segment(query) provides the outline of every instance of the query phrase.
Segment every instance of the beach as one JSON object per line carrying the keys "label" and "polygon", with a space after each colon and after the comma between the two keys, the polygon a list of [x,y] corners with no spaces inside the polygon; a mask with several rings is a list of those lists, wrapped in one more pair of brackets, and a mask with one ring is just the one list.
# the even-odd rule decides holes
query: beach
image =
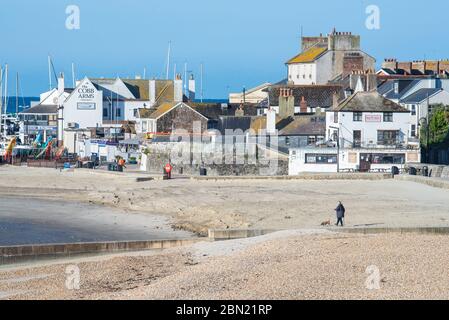
{"label": "beach", "polygon": [[[90,220],[93,228],[102,220],[106,230],[114,230],[114,222],[126,229],[122,239],[134,235],[145,236],[144,220],[152,228],[166,232],[167,237],[177,230],[204,236],[209,229],[270,229],[279,231],[258,237],[214,242],[207,238],[192,245],[171,249],[83,256],[0,267],[0,298],[5,299],[445,299],[449,298],[448,235],[387,233],[371,235],[340,233],[338,228],[320,227],[321,222],[334,218],[334,208],[339,200],[346,206],[346,225],[350,227],[447,227],[449,218],[449,198],[446,190],[408,181],[392,180],[292,180],[258,179],[200,180],[181,177],[167,181],[141,173],[112,174],[104,171],[82,170],[67,172],[50,169],[5,167],[0,167],[0,197],[23,204],[23,212],[17,210],[17,217],[23,217],[27,208],[42,201],[56,205],[61,202],[80,208],[93,208],[93,214],[86,214],[84,210],[69,210],[69,214],[56,210],[40,210],[40,218],[75,225]],[[67,269],[74,266],[80,271],[80,290],[69,290],[66,285]],[[378,289],[368,289],[366,282],[374,266],[380,276]]]}
{"label": "beach", "polygon": [[[206,299],[443,299],[449,299],[448,246],[448,236],[406,234],[351,235],[315,230],[292,230],[272,234],[261,237],[221,242],[201,242],[188,247],[157,251],[123,254],[71,260],[11,269],[0,269],[0,298],[5,299]],[[66,285],[68,267],[79,269],[79,290],[71,290]],[[370,286],[369,281],[373,269],[378,271],[378,288]]]}
{"label": "beach", "polygon": [[70,172],[48,169],[0,166],[0,195],[11,197],[39,198],[57,201],[68,201],[98,205],[141,215],[161,216],[166,218],[173,228],[187,230],[203,236],[207,235],[208,229],[273,229],[278,230],[319,227],[322,221],[334,220],[334,210],[338,201],[342,201],[347,209],[346,226],[408,227],[449,226],[449,202],[448,191],[409,181],[400,181],[391,179],[381,180],[280,180],[273,179],[213,180],[198,180],[182,178],[165,181],[157,177],[150,181],[137,182],[136,177],[151,177],[144,173],[113,174],[106,171],[92,170],[77,170]]}

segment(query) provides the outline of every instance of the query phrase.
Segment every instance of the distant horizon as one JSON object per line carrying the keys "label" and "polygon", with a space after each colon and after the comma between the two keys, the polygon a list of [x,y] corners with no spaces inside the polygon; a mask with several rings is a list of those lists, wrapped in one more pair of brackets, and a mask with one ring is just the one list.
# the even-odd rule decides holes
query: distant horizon
{"label": "distant horizon", "polygon": [[[339,31],[348,31],[361,36],[362,49],[377,59],[377,69],[385,58],[396,58],[400,60],[443,59],[449,57],[449,43],[443,41],[446,32],[439,21],[444,21],[449,3],[438,0],[429,0],[422,4],[397,1],[377,0],[375,4],[379,8],[380,24],[379,29],[371,29],[365,26],[370,13],[366,13],[372,3],[365,0],[348,0],[344,3],[328,0],[317,2],[307,2],[290,0],[280,0],[275,5],[265,0],[258,1],[257,11],[251,3],[234,0],[207,2],[194,1],[187,4],[178,0],[166,3],[138,0],[128,0],[126,7],[119,2],[102,3],[83,0],[77,0],[76,4],[80,10],[79,29],[71,29],[67,27],[72,2],[45,0],[32,2],[21,0],[4,0],[0,14],[0,37],[6,45],[0,54],[0,65],[9,64],[9,96],[15,93],[15,76],[18,71],[24,96],[37,96],[49,88],[47,56],[51,54],[56,73],[64,72],[71,83],[71,62],[75,64],[76,78],[91,77],[129,77],[142,76],[146,67],[146,78],[166,78],[167,46],[171,41],[171,59],[169,77],[172,78],[175,71],[184,77],[184,62],[188,63],[188,70],[193,73],[197,81],[197,96],[200,88],[200,66],[203,65],[203,99],[227,98],[230,92],[241,92],[243,87],[248,89],[266,82],[275,83],[286,78],[285,62],[300,52],[300,35],[311,36],[329,33],[334,27]],[[432,5],[439,8],[431,15],[422,15],[423,10]]]}

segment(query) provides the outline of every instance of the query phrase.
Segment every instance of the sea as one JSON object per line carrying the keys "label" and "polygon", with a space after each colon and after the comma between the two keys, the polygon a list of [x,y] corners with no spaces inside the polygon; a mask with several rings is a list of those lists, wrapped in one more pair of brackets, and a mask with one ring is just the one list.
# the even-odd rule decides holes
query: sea
{"label": "sea", "polygon": [[[39,97],[34,97],[28,96],[30,97],[19,97],[18,100],[19,108],[19,112],[30,107],[31,106],[33,101],[35,102],[39,102]],[[15,113],[16,111],[16,98],[17,97],[13,96],[12,97],[8,97],[7,106],[7,113]],[[2,108],[2,112],[3,114],[3,110]]]}

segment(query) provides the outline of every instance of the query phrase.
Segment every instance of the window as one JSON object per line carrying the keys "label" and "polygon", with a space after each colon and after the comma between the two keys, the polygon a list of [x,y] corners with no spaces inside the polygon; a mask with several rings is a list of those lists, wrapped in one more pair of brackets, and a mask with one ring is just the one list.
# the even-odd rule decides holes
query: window
{"label": "window", "polygon": [[305,163],[314,164],[336,164],[337,162],[337,155],[335,154],[306,154],[305,157]]}
{"label": "window", "polygon": [[122,109],[118,108],[116,110],[116,117],[121,117],[121,110]]}
{"label": "window", "polygon": [[103,117],[108,117],[108,108],[103,108]]}
{"label": "window", "polygon": [[308,145],[315,145],[317,140],[315,136],[309,136],[308,139]]}
{"label": "window", "polygon": [[411,125],[411,137],[416,137],[416,125]]}
{"label": "window", "polygon": [[412,116],[416,115],[416,105],[412,105],[411,108],[411,115],[414,115]]}
{"label": "window", "polygon": [[133,114],[136,119],[138,116],[138,109],[137,108],[133,110]]}
{"label": "window", "polygon": [[361,112],[354,112],[353,115],[353,121],[356,122],[361,122],[363,117],[363,113]]}
{"label": "window", "polygon": [[360,160],[368,162],[372,164],[404,164],[405,162],[405,154],[386,154],[382,153],[370,154],[362,154],[364,153],[360,154]]}
{"label": "window", "polygon": [[393,145],[398,144],[399,136],[399,131],[393,130],[378,130],[378,139],[377,143],[380,145]]}
{"label": "window", "polygon": [[386,122],[393,122],[393,113],[391,112],[384,112],[383,115],[383,121]]}
{"label": "window", "polygon": [[285,137],[285,143],[286,145],[290,145],[290,137]]}
{"label": "window", "polygon": [[338,112],[334,112],[334,123],[338,123]]}

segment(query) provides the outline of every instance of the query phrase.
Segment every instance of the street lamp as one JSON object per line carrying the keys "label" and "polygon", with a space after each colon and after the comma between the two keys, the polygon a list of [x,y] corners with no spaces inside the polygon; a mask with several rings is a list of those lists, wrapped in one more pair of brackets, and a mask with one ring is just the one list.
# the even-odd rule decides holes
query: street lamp
{"label": "street lamp", "polygon": [[329,128],[337,130],[337,173],[341,172],[340,171],[340,162],[339,158],[340,152],[340,129],[339,127],[329,126]]}

